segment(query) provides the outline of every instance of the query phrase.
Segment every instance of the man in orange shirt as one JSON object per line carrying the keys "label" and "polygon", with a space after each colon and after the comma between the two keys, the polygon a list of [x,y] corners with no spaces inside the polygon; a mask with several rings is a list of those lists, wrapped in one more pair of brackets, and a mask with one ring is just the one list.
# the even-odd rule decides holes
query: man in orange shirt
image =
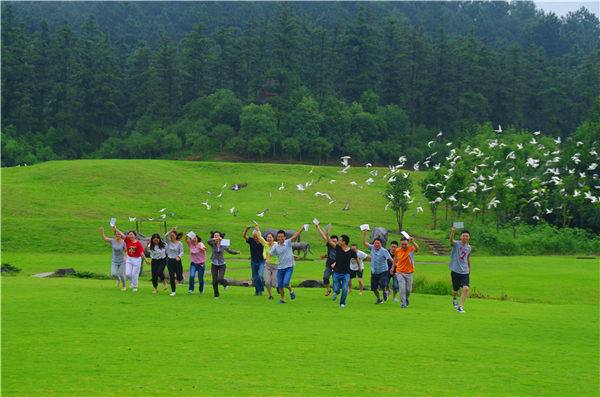
{"label": "man in orange shirt", "polygon": [[[410,293],[412,289],[412,285],[414,269],[414,254],[418,253],[419,247],[414,241],[414,237],[410,237],[410,241],[414,246],[409,246],[409,240],[403,237],[400,244],[400,248],[396,250],[394,258],[394,265],[396,269],[396,277],[398,281],[401,301],[401,308],[405,308],[408,306]],[[389,274],[393,274],[393,267]]]}

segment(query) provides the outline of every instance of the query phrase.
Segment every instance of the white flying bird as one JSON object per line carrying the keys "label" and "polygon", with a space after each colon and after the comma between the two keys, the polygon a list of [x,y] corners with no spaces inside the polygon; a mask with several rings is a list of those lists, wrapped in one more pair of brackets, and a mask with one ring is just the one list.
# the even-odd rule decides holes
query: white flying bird
{"label": "white flying bird", "polygon": [[300,184],[298,184],[297,187],[298,190],[302,191],[306,190],[305,189],[304,185]]}
{"label": "white flying bird", "polygon": [[162,212],[166,210],[168,208],[166,207],[158,211],[161,212]]}

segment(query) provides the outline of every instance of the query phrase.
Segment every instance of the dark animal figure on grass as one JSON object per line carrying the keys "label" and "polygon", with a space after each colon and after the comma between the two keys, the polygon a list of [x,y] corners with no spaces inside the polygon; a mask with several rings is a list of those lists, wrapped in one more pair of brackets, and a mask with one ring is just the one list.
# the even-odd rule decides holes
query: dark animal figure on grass
{"label": "dark animal figure on grass", "polygon": [[375,238],[380,238],[382,242],[382,246],[386,249],[388,237],[388,230],[382,227],[376,227],[371,230],[370,239],[370,244],[373,244]]}
{"label": "dark animal figure on grass", "polygon": [[300,251],[304,251],[304,255],[303,260],[306,260],[307,250],[312,254],[314,254],[311,249],[311,247],[309,243],[304,242],[300,242],[298,243],[294,243],[292,244],[292,248],[293,252],[298,251],[298,256],[300,256]]}

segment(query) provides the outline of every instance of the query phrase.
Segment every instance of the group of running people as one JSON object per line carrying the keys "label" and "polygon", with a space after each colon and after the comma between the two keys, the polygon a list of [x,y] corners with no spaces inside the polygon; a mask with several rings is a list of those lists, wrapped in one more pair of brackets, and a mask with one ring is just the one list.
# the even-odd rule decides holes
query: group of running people
{"label": "group of running people", "polygon": [[[392,301],[400,302],[402,308],[408,307],[415,268],[414,254],[420,250],[413,237],[400,239],[400,244],[393,240],[388,251],[380,238],[375,238],[372,243],[367,242],[367,230],[363,230],[362,243],[370,251],[370,255],[358,249],[357,244],[348,245],[350,241],[347,235],[329,235],[329,229],[324,232],[316,223],[316,228],[326,244],[328,250],[323,281],[327,289],[325,296],[331,296],[334,301],[339,297],[340,308],[345,308],[348,292],[352,292],[352,279],[358,279],[359,296],[363,294],[363,283],[364,259],[371,259],[371,290],[377,299],[376,304],[381,304],[393,294]],[[184,283],[182,259],[184,252],[183,245],[180,241],[184,234],[176,231],[174,226],[163,238],[157,233],[153,234],[144,248],[138,239],[135,231],[128,231],[127,236],[114,225],[115,239],[110,239],[105,236],[103,228],[100,229],[104,240],[112,245],[112,256],[111,275],[117,278],[117,286],[126,291],[126,280],[130,280],[130,289],[137,291],[139,275],[143,260],[151,265],[152,273],[153,293],[157,293],[159,281],[163,283],[163,291],[168,289],[164,274],[165,266],[168,270],[172,297],[176,295],[176,282]],[[284,230],[279,230],[275,235],[268,233],[264,239],[257,223],[250,238],[247,234],[251,226],[246,227],[242,236],[250,246],[252,278],[256,296],[262,296],[266,287],[270,300],[274,300],[273,289],[277,290],[280,296],[279,303],[286,303],[285,289],[289,291],[290,299],[295,299],[296,295],[291,286],[291,279],[297,256],[293,254],[292,244],[305,229],[304,225],[288,239]],[[469,230],[462,230],[459,242],[453,239],[457,228],[453,227],[450,237],[452,248],[450,264],[453,292],[453,304],[458,312],[465,313],[463,306],[469,290],[470,260]],[[211,248],[211,269],[214,298],[219,300],[219,283],[227,290],[225,251],[231,254],[240,255],[240,251],[232,251],[228,245],[222,244],[225,234],[215,230],[206,242]],[[194,293],[195,279],[197,272],[200,295],[204,293],[204,279],[207,247],[202,243],[200,237],[191,232],[184,237],[190,251],[190,268],[189,293]],[[151,262],[145,255],[146,250],[150,254]],[[460,305],[457,298],[462,288]]]}

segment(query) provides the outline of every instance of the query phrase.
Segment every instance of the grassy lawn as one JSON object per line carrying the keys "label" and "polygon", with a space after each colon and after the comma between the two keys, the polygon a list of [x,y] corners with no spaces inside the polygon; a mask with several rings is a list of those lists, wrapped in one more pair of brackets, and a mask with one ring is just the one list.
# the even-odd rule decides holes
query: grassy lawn
{"label": "grassy lawn", "polygon": [[[250,280],[248,248],[240,234],[255,219],[264,228],[297,228],[317,217],[324,223],[332,222],[334,234],[348,233],[353,243],[361,240],[360,223],[395,229],[395,219],[378,192],[384,189],[381,178],[369,187],[362,182],[370,176],[365,168],[353,168],[349,174],[337,174],[338,167],[314,167],[283,165],[104,160],[98,161],[54,162],[2,170],[2,261],[23,269],[18,276],[1,276],[2,396],[149,395],[250,395],[261,396],[332,395],[379,395],[595,396],[599,395],[599,262],[568,257],[472,257],[471,289],[498,298],[504,293],[509,300],[468,298],[463,315],[456,312],[449,296],[412,294],[408,310],[391,301],[378,306],[371,291],[348,296],[346,311],[324,295],[324,289],[296,289],[297,299],[284,305],[253,295],[253,288],[232,287],[214,301],[209,284],[204,295],[188,293],[185,285],[171,298],[167,291],[153,295],[149,274],[142,276],[138,293],[120,291],[113,280],[66,278],[34,278],[29,276],[62,268],[109,274],[110,246],[101,240],[98,228],[115,216],[122,231],[133,227],[127,216],[158,218],[158,210],[166,207],[176,215],[167,219],[169,227],[178,224],[181,231],[195,230],[205,241],[210,230],[221,229],[232,241],[231,248],[243,251],[242,260],[228,260],[227,278]],[[311,243],[314,254],[297,263],[292,280],[294,286],[307,279],[321,279],[325,263],[313,261],[326,252],[323,243],[313,227],[301,237]],[[448,257],[433,256],[426,250],[417,256],[416,273],[449,280]],[[405,230],[420,237],[446,238],[445,232],[429,230],[431,218],[426,205],[424,214],[406,217]],[[236,192],[227,190],[217,199],[224,183],[248,182],[248,187]],[[317,191],[328,193],[337,201],[331,204],[313,194]],[[294,184],[315,181],[306,191],[297,191]],[[364,188],[359,190],[348,183],[354,180]],[[351,211],[340,211],[349,199]],[[209,198],[210,212],[200,203]],[[189,269],[189,257],[184,259],[184,271]],[[228,210],[233,207],[240,212],[234,217]],[[145,225],[142,234],[156,231]],[[262,219],[255,215],[268,208]]]}

